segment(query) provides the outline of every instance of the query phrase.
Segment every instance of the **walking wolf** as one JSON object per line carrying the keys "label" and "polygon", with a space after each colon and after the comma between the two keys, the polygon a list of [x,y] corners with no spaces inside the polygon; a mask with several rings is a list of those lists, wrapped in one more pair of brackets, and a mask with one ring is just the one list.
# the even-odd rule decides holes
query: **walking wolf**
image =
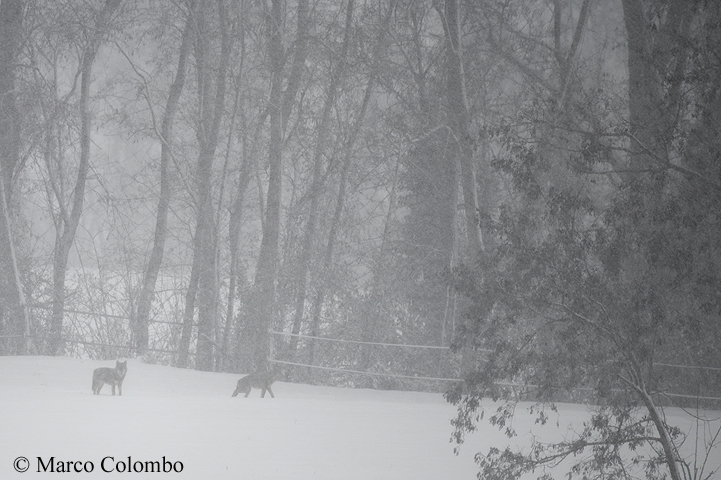
{"label": "walking wolf", "polygon": [[232,395],[233,398],[243,391],[245,397],[248,397],[252,388],[262,389],[261,398],[264,398],[267,389],[273,399],[274,395],[271,388],[271,384],[274,382],[273,373],[269,371],[265,371],[263,372],[256,372],[246,376],[238,380],[236,388]]}

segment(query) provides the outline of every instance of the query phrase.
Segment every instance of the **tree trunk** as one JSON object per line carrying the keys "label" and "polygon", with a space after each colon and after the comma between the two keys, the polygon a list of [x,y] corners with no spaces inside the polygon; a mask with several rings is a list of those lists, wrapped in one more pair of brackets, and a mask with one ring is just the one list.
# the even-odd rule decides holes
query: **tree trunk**
{"label": "tree trunk", "polygon": [[460,26],[458,0],[446,0],[443,16],[446,39],[447,63],[447,111],[450,128],[455,138],[461,173],[467,236],[470,249],[472,256],[484,249],[478,212],[476,173],[473,162],[473,140],[470,133],[470,125],[462,55],[462,46],[459,33]]}
{"label": "tree trunk", "polygon": [[[5,189],[5,182],[0,181],[0,243],[2,250],[2,264],[4,272],[2,280],[3,294],[2,314],[10,313],[9,317],[14,325],[7,325],[14,328],[0,328],[0,334],[6,333],[10,337],[15,339],[13,348],[3,353],[12,353],[20,355],[26,354],[30,348],[30,340],[29,336],[30,318],[19,270],[12,232],[12,228]],[[0,317],[0,327],[3,327],[3,319]],[[0,352],[6,349],[0,348]]]}
{"label": "tree trunk", "polygon": [[[241,321],[237,328],[233,340],[232,348],[229,348],[231,327],[234,315],[234,303],[236,294],[239,263],[239,251],[240,229],[244,199],[246,190],[255,172],[256,180],[258,176],[257,155],[256,142],[248,153],[246,149],[248,137],[243,133],[243,163],[239,176],[238,191],[231,215],[229,227],[230,259],[231,259],[228,303],[226,315],[226,325],[224,335],[224,351],[229,352],[236,368],[243,365],[241,350],[249,347],[249,343],[243,344],[243,340],[249,333]],[[264,123],[265,115],[263,115],[256,126],[255,138],[259,137],[261,128]],[[256,307],[252,302],[252,296],[249,296],[250,304],[246,310],[251,310]],[[262,190],[260,187],[258,199],[262,205]],[[261,222],[264,223],[263,210],[261,206],[260,211]],[[245,117],[241,108],[241,118]]]}
{"label": "tree trunk", "polygon": [[[295,282],[297,287],[295,311],[290,342],[290,351],[292,355],[296,350],[303,317],[307,288],[308,272],[310,268],[313,246],[319,212],[319,202],[321,191],[323,187],[321,173],[326,143],[330,129],[330,115],[335,103],[335,97],[344,72],[351,31],[354,6],[354,0],[349,0],[347,7],[344,37],[340,58],[336,68],[332,71],[330,83],[318,129],[313,162],[312,182],[310,189],[311,204],[303,240],[301,256]],[[335,61],[330,63],[335,66]]]}
{"label": "tree trunk", "polygon": [[[323,262],[321,273],[322,282],[318,289],[314,300],[314,304],[311,322],[310,336],[316,337],[319,333],[320,321],[323,305],[328,285],[328,277],[331,269],[337,233],[339,227],[346,195],[346,189],[348,172],[351,161],[351,148],[346,148],[346,152],[341,172],[337,203],[331,223],[331,227],[328,236],[328,242],[324,253]],[[310,365],[315,365],[316,346],[316,342],[313,338],[310,343],[309,360]],[[355,128],[360,128],[360,120]]]}
{"label": "tree trunk", "polygon": [[266,369],[269,351],[269,328],[272,322],[275,305],[275,284],[277,272],[282,191],[282,158],[285,130],[300,83],[307,53],[309,22],[307,0],[299,0],[297,8],[297,38],[293,64],[286,91],[282,89],[285,58],[282,42],[284,1],[280,0],[273,0],[270,13],[267,18],[270,35],[268,46],[268,54],[271,67],[271,89],[269,101],[270,129],[269,162],[269,180],[260,254],[256,269],[255,292],[250,309],[245,343],[252,351],[252,366],[257,369]]}
{"label": "tree trunk", "polygon": [[[642,0],[623,0],[622,5],[627,35],[630,142],[629,169],[632,173],[624,177],[626,181],[649,185],[653,187],[644,197],[639,207],[641,222],[634,225],[640,237],[651,236],[659,229],[655,213],[662,201],[665,176],[662,170],[654,169],[654,165],[666,165],[669,161],[669,152],[677,115],[675,109],[680,97],[679,91],[686,60],[686,47],[683,32],[687,30],[693,8],[685,1],[672,2],[665,22],[653,27],[647,21]],[[683,479],[675,446],[668,432],[668,428],[643,382],[636,384],[626,380],[638,394],[657,430],[670,477],[674,480]],[[675,71],[677,79],[672,77],[667,97],[669,101],[664,101],[663,82],[655,63],[670,69],[672,56],[676,59]],[[652,40],[664,41],[664,34],[670,38],[671,43],[659,57],[669,54],[669,58],[658,58],[651,49]],[[648,170],[655,170],[662,173],[647,175]],[[651,358],[641,358],[644,363],[651,363]],[[636,378],[643,378],[643,374],[639,371]]]}
{"label": "tree trunk", "polygon": [[[85,188],[90,158],[91,131],[90,98],[90,85],[92,81],[92,67],[106,29],[109,18],[118,7],[122,0],[107,0],[99,16],[96,24],[92,26],[93,32],[84,51],[81,61],[81,84],[79,105],[81,118],[80,151],[80,158],[76,181],[72,196],[72,204],[70,212],[62,208],[62,215],[58,227],[54,253],[53,270],[53,284],[52,315],[49,348],[50,355],[60,355],[63,351],[63,337],[62,333],[64,312],[65,291],[65,278],[69,253],[73,243],[83,208]],[[58,198],[59,203],[64,205],[64,199]]]}
{"label": "tree trunk", "polygon": [[235,312],[235,304],[239,265],[239,248],[242,217],[246,190],[250,181],[252,164],[248,151],[248,136],[246,132],[247,124],[244,109],[239,109],[245,58],[245,4],[242,0],[239,5],[240,13],[240,29],[239,38],[241,43],[240,48],[240,61],[235,85],[236,89],[233,107],[233,119],[240,110],[241,151],[242,163],[239,175],[236,197],[230,210],[230,216],[228,229],[229,257],[229,268],[228,291],[225,322],[221,345],[221,353],[219,370],[223,371],[227,368],[229,357],[230,338]]}
{"label": "tree trunk", "polygon": [[270,115],[269,180],[264,224],[259,258],[256,269],[255,285],[256,289],[254,314],[250,321],[252,326],[250,340],[253,350],[252,360],[254,364],[254,369],[265,369],[269,350],[268,328],[272,321],[279,239],[281,196],[283,126],[285,122],[282,113],[283,52],[282,41],[282,0],[273,0],[269,22],[270,29],[269,52],[272,74],[270,98]]}
{"label": "tree trunk", "polygon": [[[360,133],[368,106],[375,86],[381,57],[389,24],[395,9],[396,1],[392,0],[383,21],[377,42],[374,48],[372,57],[374,64],[369,76],[360,110],[351,128],[349,137],[343,149],[344,160],[341,171],[339,184],[338,197],[332,220],[327,243],[323,258],[323,265],[321,271],[321,280],[314,300],[311,321],[310,336],[318,336],[319,332],[321,314],[326,292],[329,287],[329,273],[331,268],[336,238],[343,210],[346,194],[347,177],[352,158],[353,147]],[[315,364],[316,345],[314,340],[310,342],[309,365]]]}
{"label": "tree trunk", "polygon": [[185,82],[186,74],[186,63],[190,47],[190,41],[192,14],[188,13],[181,43],[178,60],[178,65],[175,78],[170,88],[164,116],[161,127],[160,186],[160,196],[158,205],[153,247],[146,269],[138,302],[136,325],[136,348],[139,355],[146,353],[148,348],[148,334],[150,311],[155,291],[156,282],[163,259],[167,228],[167,220],[171,194],[170,166],[172,153],[172,140],[174,119]]}
{"label": "tree trunk", "polygon": [[[484,250],[478,210],[476,174],[473,157],[473,140],[470,133],[470,124],[463,63],[458,0],[445,0],[443,16],[446,36],[447,66],[447,112],[450,128],[455,138],[457,147],[458,163],[460,168],[467,239],[471,257]],[[464,345],[461,355],[461,369],[463,374],[469,370],[475,356],[469,348]]]}
{"label": "tree trunk", "polygon": [[[622,0],[624,20],[627,34],[629,118],[631,143],[630,170],[645,171],[654,165],[667,165],[678,113],[677,109],[681,96],[680,89],[686,64],[688,60],[687,51],[689,47],[686,37],[694,10],[692,2],[681,0],[670,2],[670,7],[664,22],[654,26],[647,21],[642,0]],[[667,81],[661,78],[659,67],[674,74],[669,76],[669,89],[664,96],[663,83]],[[659,45],[655,51],[651,50],[652,41]]]}
{"label": "tree trunk", "polygon": [[20,155],[20,114],[15,103],[15,65],[20,43],[23,12],[23,4],[21,0],[0,1],[0,196],[0,262],[3,272],[0,283],[0,335],[15,338],[14,347],[5,349],[0,343],[0,352],[23,354],[27,352],[29,339],[29,317],[18,267],[11,222],[13,180]]}
{"label": "tree trunk", "polygon": [[[397,197],[398,175],[401,161],[397,159],[391,182],[391,189],[389,194],[388,209],[385,218],[384,226],[377,258],[374,263],[373,276],[370,292],[373,299],[373,307],[370,315],[365,316],[362,332],[362,342],[378,342],[377,330],[386,310],[386,296],[387,292],[385,286],[389,285],[381,280],[387,278],[388,266],[393,264],[388,261],[388,247],[392,230],[392,222],[397,206]],[[373,345],[362,345],[361,356],[358,370],[367,371],[373,362],[375,349]],[[368,381],[373,380],[369,376]]]}
{"label": "tree trunk", "polygon": [[557,94],[557,100],[560,112],[567,112],[568,90],[571,85],[571,77],[573,62],[577,55],[589,17],[591,6],[591,0],[583,0],[579,13],[575,29],[574,29],[572,42],[567,52],[565,51],[561,41],[562,13],[563,3],[559,0],[554,0],[554,52],[559,70],[559,78],[560,82]]}
{"label": "tree trunk", "polygon": [[642,171],[648,169],[653,163],[653,155],[658,154],[660,145],[656,142],[661,131],[661,113],[660,108],[663,104],[660,97],[659,80],[653,66],[646,20],[642,0],[622,0],[624,18],[627,34],[628,65],[629,79],[628,91],[629,101],[629,115],[631,142],[630,170]]}
{"label": "tree trunk", "polygon": [[22,36],[22,29],[23,5],[22,0],[9,0],[0,2],[0,67],[0,120],[0,166],[2,170],[2,176],[7,203],[11,206],[12,181],[19,158],[20,142],[20,115],[17,109],[15,99],[15,86],[16,60]]}
{"label": "tree trunk", "polygon": [[239,180],[236,198],[230,215],[229,226],[229,280],[227,306],[225,324],[221,346],[225,358],[229,352],[230,342],[230,334],[235,314],[234,309],[236,293],[238,288],[237,283],[239,272],[239,254],[240,232],[241,221],[246,189],[250,181],[251,173],[252,163],[245,152],[245,145],[243,148],[243,162],[239,176]]}
{"label": "tree trunk", "polygon": [[[215,81],[215,98],[212,102],[210,67],[207,63],[208,44],[210,36],[201,4],[197,18],[196,60],[198,72],[198,93],[200,102],[198,131],[199,153],[197,176],[198,194],[197,217],[194,241],[193,271],[197,272],[197,290],[192,282],[186,294],[186,303],[182,342],[183,348],[189,347],[189,333],[192,327],[196,293],[198,298],[198,335],[196,353],[196,368],[200,370],[213,370],[213,347],[216,343],[215,338],[218,301],[217,254],[217,227],[213,219],[211,178],[214,157],[217,147],[219,130],[224,110],[225,92],[225,79],[231,48],[231,38],[228,31],[226,10],[224,0],[217,0],[219,22],[221,37],[221,55]],[[188,351],[181,351],[179,366],[183,367],[187,366]]]}

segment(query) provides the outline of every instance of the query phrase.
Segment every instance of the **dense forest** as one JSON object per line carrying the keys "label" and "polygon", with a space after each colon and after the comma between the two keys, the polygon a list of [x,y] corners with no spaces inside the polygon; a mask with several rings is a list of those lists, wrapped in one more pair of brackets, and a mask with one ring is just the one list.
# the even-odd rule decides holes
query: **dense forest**
{"label": "dense forest", "polygon": [[[141,357],[147,361],[211,371],[251,371],[279,362],[294,380],[391,388],[439,388],[436,379],[464,379],[450,384],[446,397],[459,407],[455,440],[476,427],[480,397],[601,402],[607,419],[584,432],[586,447],[597,437],[628,446],[654,432],[661,453],[646,473],[684,479],[684,466],[673,449],[678,435],[660,416],[658,406],[721,397],[721,3],[710,0],[149,0],[1,0],[0,5],[0,354],[72,355],[90,358]],[[539,466],[500,451],[479,461],[489,475],[505,464]],[[648,414],[644,423],[623,415],[638,405]],[[491,420],[501,426],[512,412],[502,410]],[[564,450],[569,456],[584,445],[569,443]],[[334,369],[370,374],[350,376]]]}

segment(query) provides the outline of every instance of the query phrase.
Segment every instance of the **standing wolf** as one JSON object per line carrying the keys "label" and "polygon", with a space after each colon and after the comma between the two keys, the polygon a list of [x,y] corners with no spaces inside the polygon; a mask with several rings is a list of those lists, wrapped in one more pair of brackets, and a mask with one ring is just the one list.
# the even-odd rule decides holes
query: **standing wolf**
{"label": "standing wolf", "polygon": [[98,395],[104,384],[109,384],[112,388],[112,395],[115,395],[115,386],[118,385],[119,395],[122,395],[122,384],[127,372],[127,361],[121,362],[116,360],[116,364],[115,368],[110,368],[104,367],[95,369],[93,373],[92,386],[93,394]]}
{"label": "standing wolf", "polygon": [[271,385],[274,381],[274,376],[272,371],[264,371],[262,372],[256,372],[246,376],[238,380],[236,388],[232,395],[233,398],[243,391],[245,397],[248,397],[252,388],[262,389],[261,398],[264,398],[267,389],[273,399],[274,395],[271,388]]}

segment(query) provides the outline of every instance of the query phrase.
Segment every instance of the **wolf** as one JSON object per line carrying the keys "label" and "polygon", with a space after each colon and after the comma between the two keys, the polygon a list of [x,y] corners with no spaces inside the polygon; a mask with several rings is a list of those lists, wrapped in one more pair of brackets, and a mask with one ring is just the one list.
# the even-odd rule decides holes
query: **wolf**
{"label": "wolf", "polygon": [[112,395],[115,395],[115,386],[118,385],[119,395],[122,395],[122,384],[127,372],[127,361],[120,362],[116,360],[116,364],[115,368],[110,368],[104,367],[95,369],[93,373],[92,386],[93,395],[98,395],[104,384],[109,384],[112,388]]}
{"label": "wolf", "polygon": [[231,397],[236,397],[239,393],[244,392],[244,397],[248,397],[252,388],[262,389],[261,396],[263,399],[267,390],[274,399],[274,395],[270,385],[275,381],[273,372],[269,371],[259,371],[246,376],[238,380],[236,388]]}

